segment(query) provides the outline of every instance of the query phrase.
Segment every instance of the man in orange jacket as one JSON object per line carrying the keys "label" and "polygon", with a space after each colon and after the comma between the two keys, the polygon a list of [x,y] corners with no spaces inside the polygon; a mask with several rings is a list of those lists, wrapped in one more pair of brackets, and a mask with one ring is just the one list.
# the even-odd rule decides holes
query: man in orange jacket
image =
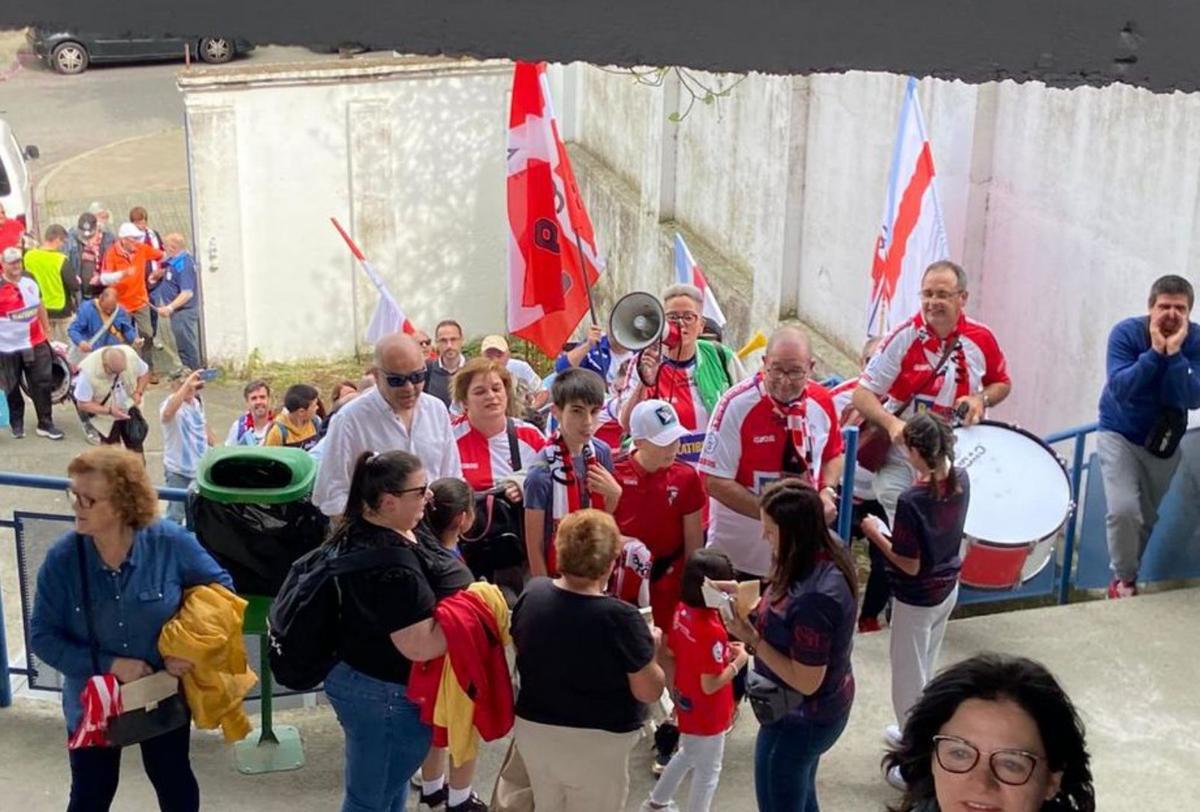
{"label": "man in orange jacket", "polygon": [[152,384],[157,378],[154,367],[153,327],[146,278],[148,264],[163,259],[163,251],[143,242],[143,232],[135,225],[127,222],[122,224],[118,231],[118,239],[110,246],[103,259],[100,281],[105,286],[112,286],[117,292],[119,304],[133,317],[138,333],[144,339],[140,351],[143,361],[150,367]]}

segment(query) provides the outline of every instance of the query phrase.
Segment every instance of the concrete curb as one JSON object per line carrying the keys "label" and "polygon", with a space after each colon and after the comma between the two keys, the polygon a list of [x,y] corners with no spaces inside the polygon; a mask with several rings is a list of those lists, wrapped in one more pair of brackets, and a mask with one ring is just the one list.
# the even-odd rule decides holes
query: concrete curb
{"label": "concrete curb", "polygon": [[40,207],[46,204],[46,189],[60,171],[77,162],[84,161],[103,151],[126,144],[137,141],[160,136],[173,130],[165,129],[153,133],[143,134],[122,139],[99,146],[57,162],[35,183],[34,192],[34,198]]}

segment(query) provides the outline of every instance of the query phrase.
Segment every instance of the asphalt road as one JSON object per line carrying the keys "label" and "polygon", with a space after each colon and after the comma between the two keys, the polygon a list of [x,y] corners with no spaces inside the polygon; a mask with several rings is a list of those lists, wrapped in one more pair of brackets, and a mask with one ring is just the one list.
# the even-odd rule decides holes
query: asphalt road
{"label": "asphalt road", "polygon": [[[25,49],[17,55],[22,69],[0,85],[0,115],[8,121],[22,143],[38,145],[42,157],[32,166],[37,177],[56,163],[107,143],[183,125],[183,100],[174,80],[184,66],[182,62],[131,64],[91,67],[81,75],[65,76],[55,73]],[[261,46],[238,61],[264,64],[338,58],[295,47]]]}

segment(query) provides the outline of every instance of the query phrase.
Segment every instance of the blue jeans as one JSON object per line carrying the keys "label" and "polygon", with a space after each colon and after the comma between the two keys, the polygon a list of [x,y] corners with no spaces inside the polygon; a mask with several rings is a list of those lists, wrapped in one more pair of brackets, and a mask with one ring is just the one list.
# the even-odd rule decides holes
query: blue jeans
{"label": "blue jeans", "polygon": [[[165,517],[174,521],[182,526],[186,526],[186,502],[170,501]],[[172,488],[189,489],[194,479],[168,470],[165,474],[165,486]]]}
{"label": "blue jeans", "polygon": [[759,812],[819,812],[816,790],[816,773],[820,757],[833,746],[844,730],[849,713],[835,721],[823,724],[804,721],[786,720],[759,728],[755,750],[755,786]]}
{"label": "blue jeans", "polygon": [[432,741],[432,729],[420,721],[418,707],[407,699],[405,685],[377,680],[339,661],[325,679],[324,690],[343,729],[346,741],[344,767],[345,795],[341,812],[404,812],[408,781],[424,760]]}
{"label": "blue jeans", "polygon": [[170,325],[175,341],[177,350],[183,365],[193,370],[204,368],[201,361],[199,327],[199,307],[193,307],[188,309],[180,310],[170,316]]}

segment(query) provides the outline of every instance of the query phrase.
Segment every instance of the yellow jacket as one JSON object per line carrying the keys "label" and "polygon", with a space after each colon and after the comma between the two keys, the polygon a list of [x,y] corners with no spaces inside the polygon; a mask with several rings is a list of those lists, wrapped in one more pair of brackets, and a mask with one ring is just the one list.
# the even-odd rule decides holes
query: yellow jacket
{"label": "yellow jacket", "polygon": [[161,655],[184,659],[193,663],[193,668],[181,678],[184,694],[197,729],[213,729],[220,725],[226,742],[240,741],[250,733],[251,726],[243,707],[244,698],[257,681],[257,675],[248,667],[242,633],[244,612],[248,602],[222,586],[214,584],[186,589],[181,607],[175,616],[163,626],[157,646]]}

